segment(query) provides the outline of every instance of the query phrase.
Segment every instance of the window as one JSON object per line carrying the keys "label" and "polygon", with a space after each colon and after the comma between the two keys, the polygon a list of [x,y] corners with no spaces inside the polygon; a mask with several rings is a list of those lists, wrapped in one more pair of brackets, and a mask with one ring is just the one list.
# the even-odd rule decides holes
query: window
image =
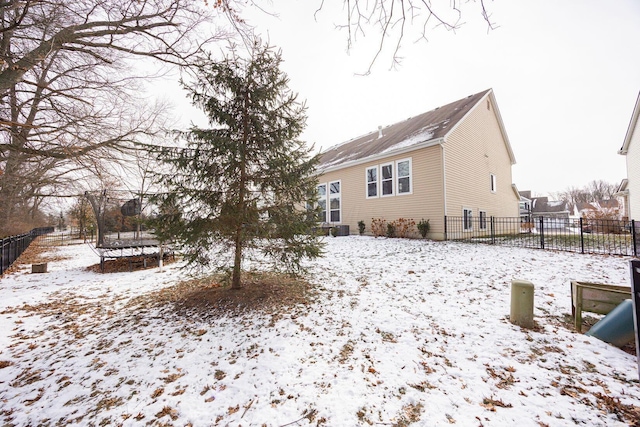
{"label": "window", "polygon": [[324,183],[317,186],[318,191],[317,206],[319,206],[320,210],[318,217],[318,222],[324,223],[329,222],[341,222],[341,181],[332,181],[334,182]]}
{"label": "window", "polygon": [[486,230],[487,228],[487,215],[486,211],[479,211],[479,226],[480,230]]}
{"label": "window", "polygon": [[375,167],[370,167],[366,169],[366,176],[367,190],[366,188],[367,194],[366,198],[371,198],[378,197],[378,166],[373,166]]}
{"label": "window", "polygon": [[463,227],[464,231],[470,231],[473,229],[472,218],[473,220],[472,210],[464,207],[463,212]]}
{"label": "window", "polygon": [[368,167],[365,169],[366,193],[366,198],[373,198],[398,195],[412,194],[413,189],[412,176],[412,159],[408,158],[397,161]]}
{"label": "window", "polygon": [[381,165],[381,178],[382,192],[382,196],[388,196],[394,194],[393,189],[393,163]]}
{"label": "window", "polygon": [[397,194],[411,194],[412,190],[411,185],[411,160],[407,159],[396,162],[397,176]]}
{"label": "window", "polygon": [[340,181],[335,181],[330,183],[329,205],[330,215],[330,222],[341,222],[341,191],[340,187],[341,185]]}
{"label": "window", "polygon": [[490,188],[492,193],[498,192],[497,191],[497,180],[496,175],[492,174],[490,174]]}
{"label": "window", "polygon": [[318,200],[317,202],[321,212],[319,213],[318,222],[327,222],[327,184],[318,185]]}

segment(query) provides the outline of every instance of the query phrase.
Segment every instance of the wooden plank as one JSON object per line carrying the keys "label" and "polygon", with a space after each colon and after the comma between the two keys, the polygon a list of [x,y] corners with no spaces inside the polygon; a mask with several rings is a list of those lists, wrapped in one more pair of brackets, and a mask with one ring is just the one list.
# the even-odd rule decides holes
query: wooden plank
{"label": "wooden plank", "polygon": [[574,317],[574,326],[578,332],[582,332],[582,311],[592,312],[598,314],[607,314],[620,304],[624,300],[630,298],[631,294],[631,290],[629,287],[605,284],[587,282],[571,281],[572,314]]}

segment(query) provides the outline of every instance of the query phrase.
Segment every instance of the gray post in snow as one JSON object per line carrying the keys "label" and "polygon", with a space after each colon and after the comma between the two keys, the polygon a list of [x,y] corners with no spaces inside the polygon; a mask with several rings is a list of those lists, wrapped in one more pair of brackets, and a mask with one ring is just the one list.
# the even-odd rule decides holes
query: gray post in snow
{"label": "gray post in snow", "polygon": [[534,327],[534,286],[532,282],[521,280],[512,280],[511,296],[510,319],[511,323],[526,328],[530,329]]}

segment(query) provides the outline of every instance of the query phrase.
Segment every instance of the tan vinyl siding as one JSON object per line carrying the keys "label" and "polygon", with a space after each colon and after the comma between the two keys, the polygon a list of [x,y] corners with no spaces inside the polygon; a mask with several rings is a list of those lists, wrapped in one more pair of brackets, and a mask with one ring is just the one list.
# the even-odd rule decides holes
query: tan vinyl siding
{"label": "tan vinyl siding", "polygon": [[[401,154],[384,157],[384,151],[375,153],[376,159],[365,163],[359,158],[348,159],[363,163],[328,172],[319,177],[320,184],[341,180],[341,224],[348,224],[352,235],[358,233],[357,222],[363,220],[369,233],[372,219],[382,218],[389,222],[401,218],[412,219],[417,222],[423,218],[430,220],[431,230],[429,237],[436,239],[444,239],[444,215],[459,217],[463,216],[463,208],[471,209],[473,218],[478,218],[481,211],[488,217],[519,217],[519,198],[512,186],[511,166],[513,158],[498,113],[495,109],[493,94],[489,91],[479,99],[466,115],[456,119],[457,123],[444,137],[444,143],[440,138],[432,140],[434,145],[423,148],[407,149]],[[367,198],[366,168],[403,160],[411,157],[412,165],[412,194],[387,197]],[[345,146],[338,146],[335,150],[345,156],[349,153]],[[496,192],[491,190],[491,173],[496,176]],[[365,141],[356,146],[361,151],[365,149],[360,145],[369,143]],[[378,183],[381,174],[378,168]],[[397,172],[394,167],[394,178]]]}
{"label": "tan vinyl siding", "polygon": [[627,188],[629,192],[628,199],[629,218],[640,222],[640,120],[638,120],[634,129],[630,140],[626,157],[628,186]]}
{"label": "tan vinyl siding", "polygon": [[[518,199],[512,187],[511,161],[495,111],[493,104],[487,110],[487,98],[480,102],[448,137],[444,144],[446,171],[446,208],[448,216],[462,216],[464,208],[472,208],[474,218],[478,218],[479,211],[485,211],[488,217],[519,217]],[[491,193],[491,173],[496,176],[497,188],[495,193]]]}
{"label": "tan vinyl siding", "polygon": [[[437,145],[407,153],[401,154],[327,173],[319,177],[319,183],[341,180],[342,212],[341,224],[348,224],[352,234],[357,234],[358,230],[357,223],[361,220],[365,222],[368,233],[371,229],[371,219],[376,218],[382,218],[389,222],[400,218],[413,219],[416,223],[422,218],[429,219],[433,231],[444,228],[444,215],[442,191],[443,187],[441,155],[441,147]],[[412,167],[411,181],[412,193],[372,198],[366,198],[366,169],[373,166],[379,166],[386,163],[399,161],[410,158]],[[394,190],[397,190],[397,171],[394,166]],[[381,188],[379,184],[379,195]]]}

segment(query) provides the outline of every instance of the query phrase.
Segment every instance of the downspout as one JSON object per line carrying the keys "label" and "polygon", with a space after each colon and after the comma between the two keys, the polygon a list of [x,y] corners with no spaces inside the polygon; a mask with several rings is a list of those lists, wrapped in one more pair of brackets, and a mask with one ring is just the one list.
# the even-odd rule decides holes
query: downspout
{"label": "downspout", "polygon": [[443,219],[445,223],[444,226],[444,233],[443,238],[446,242],[447,238],[447,232],[446,234],[447,227],[446,223],[447,217],[447,196],[446,187],[447,189],[446,180],[446,166],[445,151],[443,143],[445,141],[441,141],[439,145],[440,145],[441,149],[442,173],[442,178],[443,186],[442,190],[443,200]]}
{"label": "downspout", "polygon": [[446,163],[444,146],[442,142],[438,145],[440,145],[442,154],[442,165],[443,187],[443,202],[444,214],[446,217],[447,213],[447,194],[446,190],[447,186],[446,177]]}

